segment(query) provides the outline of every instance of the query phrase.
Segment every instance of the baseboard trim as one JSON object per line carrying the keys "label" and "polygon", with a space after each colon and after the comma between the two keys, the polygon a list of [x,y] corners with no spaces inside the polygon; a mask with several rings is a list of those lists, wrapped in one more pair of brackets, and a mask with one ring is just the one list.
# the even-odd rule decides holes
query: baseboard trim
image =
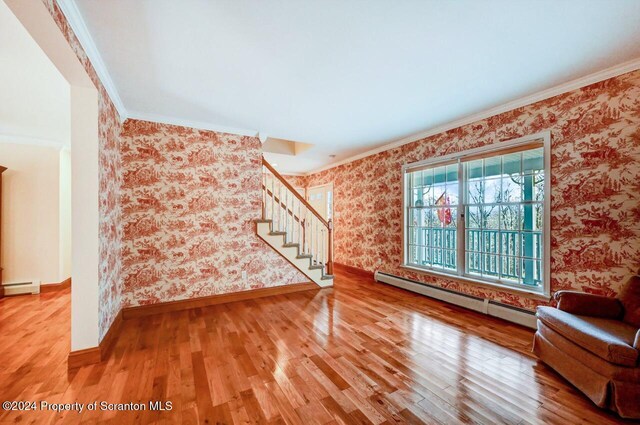
{"label": "baseboard trim", "polygon": [[98,347],[94,347],[70,352],[68,356],[68,369],[73,369],[97,363],[106,359],[114,346],[123,324],[124,320],[169,312],[185,310],[213,305],[266,297],[305,291],[323,289],[312,282],[263,288],[233,293],[216,295],[205,297],[124,308],[118,313]]}
{"label": "baseboard trim", "polygon": [[99,363],[101,360],[101,352],[100,347],[92,347],[86,349],[78,350],[70,352],[68,356],[68,368],[69,370],[92,364]]}
{"label": "baseboard trim", "polygon": [[536,319],[535,312],[518,307],[506,304],[485,298],[483,298],[457,291],[399,276],[388,273],[377,271],[375,275],[375,281],[393,286],[471,310],[487,315],[495,317],[532,329],[536,329]]}
{"label": "baseboard trim", "polygon": [[122,310],[124,320],[157,314],[184,310],[203,307],[220,304],[272,296],[312,290],[318,290],[322,288],[312,282],[307,283],[302,283],[250,290],[226,294],[222,294],[196,298],[131,307],[127,307]]}
{"label": "baseboard trim", "polygon": [[94,364],[106,359],[109,352],[113,346],[121,329],[123,320],[123,311],[120,310],[102,340],[97,347],[93,347],[85,349],[70,352],[68,356],[68,368],[69,370],[88,365]]}
{"label": "baseboard trim", "polygon": [[40,293],[46,293],[53,292],[66,289],[71,287],[71,277],[68,278],[59,283],[45,284],[41,284],[40,287]]}
{"label": "baseboard trim", "polygon": [[374,279],[374,272],[371,272],[355,267],[344,264],[334,262],[334,269],[338,269],[337,270],[354,274],[364,277],[372,279]]}
{"label": "baseboard trim", "polygon": [[120,333],[123,322],[123,310],[121,309],[116,316],[111,325],[107,331],[99,345],[101,357],[101,360],[104,360],[111,349],[114,345],[117,339],[117,337]]}

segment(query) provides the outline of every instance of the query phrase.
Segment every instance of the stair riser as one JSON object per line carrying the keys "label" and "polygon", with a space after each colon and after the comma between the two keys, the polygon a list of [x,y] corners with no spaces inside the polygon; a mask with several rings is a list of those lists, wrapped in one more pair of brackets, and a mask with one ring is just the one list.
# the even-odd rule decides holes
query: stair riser
{"label": "stair riser", "polygon": [[333,286],[333,280],[326,280],[321,279],[323,274],[322,269],[309,269],[310,261],[308,258],[297,259],[298,252],[298,247],[284,247],[284,239],[283,235],[271,235],[270,223],[266,222],[265,223],[257,222],[257,233],[263,240],[284,257],[299,270],[315,283],[322,287],[329,287]]}

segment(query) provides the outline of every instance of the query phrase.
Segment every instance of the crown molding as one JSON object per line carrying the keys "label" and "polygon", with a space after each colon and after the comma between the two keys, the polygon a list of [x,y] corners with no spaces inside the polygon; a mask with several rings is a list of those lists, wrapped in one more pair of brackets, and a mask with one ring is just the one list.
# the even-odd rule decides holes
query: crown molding
{"label": "crown molding", "polygon": [[130,111],[127,118],[132,119],[166,124],[192,128],[236,135],[255,137],[259,134],[257,130],[245,129],[232,127],[222,126],[206,122],[195,121],[156,114],[143,113],[143,112]]}
{"label": "crown molding", "polygon": [[17,135],[13,134],[1,133],[0,131],[0,144],[14,144],[47,147],[53,148],[57,150],[63,150],[64,148],[68,148],[68,145],[58,140]]}
{"label": "crown molding", "polygon": [[101,82],[118,112],[123,122],[128,116],[127,111],[121,99],[114,83],[100,54],[79,10],[74,0],[56,0],[59,6],[89,59]]}
{"label": "crown molding", "polygon": [[400,139],[395,141],[316,169],[304,174],[311,175],[323,171],[392,149],[438,134],[481,120],[522,107],[530,105],[574,90],[630,72],[640,69],[640,57],[617,65],[570,81],[503,104],[450,122]]}
{"label": "crown molding", "polygon": [[288,172],[284,172],[280,174],[284,177],[290,176],[293,177],[304,177],[308,175],[309,174],[304,173]]}

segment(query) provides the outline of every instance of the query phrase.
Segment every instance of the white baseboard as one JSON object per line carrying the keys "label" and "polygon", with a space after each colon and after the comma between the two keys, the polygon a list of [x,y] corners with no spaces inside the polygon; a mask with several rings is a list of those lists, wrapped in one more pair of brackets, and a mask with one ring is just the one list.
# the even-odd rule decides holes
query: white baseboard
{"label": "white baseboard", "polygon": [[496,317],[534,329],[536,328],[536,318],[535,313],[530,311],[511,306],[491,300],[477,297],[435,286],[415,281],[390,274],[384,272],[376,271],[374,277],[376,281],[388,284],[446,302],[485,314]]}

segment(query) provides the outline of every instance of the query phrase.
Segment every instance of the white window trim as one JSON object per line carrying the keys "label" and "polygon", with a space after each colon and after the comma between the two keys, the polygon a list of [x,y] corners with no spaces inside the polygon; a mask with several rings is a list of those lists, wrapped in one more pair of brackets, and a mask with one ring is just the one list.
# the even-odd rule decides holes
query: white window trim
{"label": "white window trim", "polygon": [[[445,155],[402,165],[402,206],[403,210],[402,239],[402,262],[401,267],[439,277],[450,277],[456,280],[490,286],[499,289],[515,291],[519,293],[550,297],[550,263],[551,217],[551,134],[549,130],[511,140]],[[497,155],[500,151],[525,145],[542,139],[543,145],[543,156],[545,177],[544,186],[544,197],[543,238],[544,249],[543,258],[543,284],[540,292],[516,284],[504,283],[494,280],[483,279],[466,274],[460,266],[460,256],[458,251],[458,265],[456,273],[422,267],[418,267],[413,264],[409,264],[407,260],[408,253],[407,246],[408,241],[407,228],[407,199],[408,171],[415,168],[427,166],[435,167],[443,163],[454,161],[461,161],[468,157],[495,152]],[[463,208],[461,203],[457,210],[458,229],[460,229]],[[459,242],[464,236],[463,232],[458,232]],[[460,184],[460,189],[465,185]]]}

